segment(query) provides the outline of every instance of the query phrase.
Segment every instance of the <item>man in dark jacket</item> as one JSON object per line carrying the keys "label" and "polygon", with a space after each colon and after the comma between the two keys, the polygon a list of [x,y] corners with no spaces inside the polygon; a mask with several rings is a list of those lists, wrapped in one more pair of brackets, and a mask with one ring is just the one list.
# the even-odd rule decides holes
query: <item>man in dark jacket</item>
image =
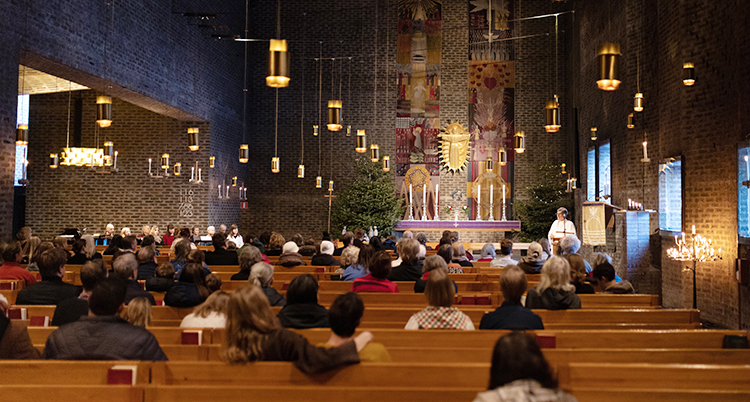
{"label": "man in dark jacket", "polygon": [[80,276],[83,287],[83,291],[78,297],[65,300],[59,303],[56,308],[50,325],[58,327],[71,322],[77,321],[80,317],[88,315],[89,309],[88,300],[93,289],[97,283],[107,277],[107,272],[101,259],[86,262],[81,269]]}
{"label": "man in dark jacket", "polygon": [[138,263],[134,254],[132,253],[126,253],[121,255],[112,263],[114,276],[115,276],[123,281],[127,284],[127,290],[124,302],[126,305],[133,299],[141,297],[148,299],[151,305],[155,305],[155,299],[149,292],[142,289],[140,285],[136,280],[138,276]]}
{"label": "man in dark jacket", "polygon": [[214,248],[214,252],[206,252],[205,262],[210,267],[216,265],[239,265],[238,259],[238,255],[236,252],[227,250],[227,238],[225,234],[221,233],[217,233],[212,236],[212,241]]}
{"label": "man in dark jacket", "polygon": [[319,254],[314,255],[311,260],[311,265],[316,266],[341,266],[341,263],[332,256],[334,250],[334,246],[332,242],[328,241],[322,241],[320,245],[320,250]]}
{"label": "man in dark jacket", "polygon": [[541,318],[525,307],[521,303],[521,298],[527,287],[527,280],[526,275],[521,268],[515,265],[508,265],[504,269],[500,278],[500,285],[504,300],[501,306],[494,311],[483,316],[480,323],[480,329],[524,330],[544,329]]}
{"label": "man in dark jacket", "polygon": [[153,276],[158,265],[156,262],[156,254],[154,249],[150,247],[142,247],[136,255],[139,264],[138,267],[138,280],[145,280]]}
{"label": "man in dark jacket", "polygon": [[309,274],[305,274],[295,277],[290,283],[286,294],[287,298],[286,306],[283,307],[277,316],[281,325],[287,328],[295,328],[299,329],[323,327],[329,327],[328,316],[327,310],[322,306],[318,304],[318,284],[315,278]]}
{"label": "man in dark jacket", "polygon": [[116,278],[105,278],[95,286],[89,299],[89,315],[56,330],[48,337],[44,351],[44,358],[64,360],[139,360],[162,361],[168,360],[155,337],[144,328],[132,325],[118,316],[119,312],[123,309],[127,286],[124,282]]}
{"label": "man in dark jacket", "polygon": [[18,294],[15,304],[20,305],[55,305],[64,300],[76,297],[81,293],[81,288],[77,286],[63,282],[62,278],[65,276],[65,265],[68,258],[67,252],[59,248],[54,248],[44,252],[40,257],[37,262],[42,280],[32,285],[21,290]]}

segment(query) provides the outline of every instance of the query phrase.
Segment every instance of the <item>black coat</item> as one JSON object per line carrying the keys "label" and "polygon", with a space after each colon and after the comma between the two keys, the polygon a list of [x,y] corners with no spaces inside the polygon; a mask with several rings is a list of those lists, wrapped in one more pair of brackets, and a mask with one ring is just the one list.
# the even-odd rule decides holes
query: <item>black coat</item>
{"label": "black coat", "polygon": [[141,263],[138,267],[138,275],[137,280],[145,280],[155,275],[155,271],[158,265],[152,261],[147,261],[149,262]]}
{"label": "black coat", "polygon": [[300,304],[287,305],[283,307],[277,316],[282,326],[286,328],[293,328],[300,329],[324,327],[329,327],[328,317],[328,313],[326,309],[318,304],[306,303]]}
{"label": "black coat", "polygon": [[421,268],[418,263],[412,264],[404,261],[397,267],[393,268],[387,279],[391,281],[416,281],[421,279],[422,275]]}
{"label": "black coat", "polygon": [[89,261],[85,253],[78,253],[68,258],[66,264],[75,265],[82,265]]}
{"label": "black coat", "polygon": [[341,263],[337,260],[331,255],[325,254],[317,254],[312,257],[311,262],[311,266],[341,266]]}
{"label": "black coat", "polygon": [[201,304],[204,300],[199,293],[197,288],[193,283],[181,282],[176,282],[166,293],[164,299],[164,304],[168,306],[177,307],[193,307]]}
{"label": "black coat", "polygon": [[506,301],[494,311],[483,316],[480,323],[479,329],[516,330],[540,330],[544,329],[543,323],[541,318],[530,310],[520,304],[512,304]]}
{"label": "black coat", "polygon": [[89,310],[88,301],[86,300],[76,298],[72,298],[63,301],[59,303],[54,311],[54,314],[50,325],[58,327],[78,320],[83,316],[87,316]]}
{"label": "black coat", "polygon": [[127,305],[133,299],[141,297],[145,298],[149,301],[151,305],[156,305],[155,300],[153,296],[147,291],[142,289],[137,281],[133,280],[127,280],[127,286],[126,295],[124,303]]}
{"label": "black coat", "polygon": [[52,277],[44,277],[41,281],[27,287],[19,291],[15,304],[20,305],[56,305],[64,300],[78,297],[82,290],[80,287],[63,282],[61,278],[56,276]]}
{"label": "black coat", "polygon": [[221,265],[239,265],[238,260],[238,255],[235,251],[231,251],[224,249],[217,249],[212,252],[206,252],[205,262],[208,266]]}
{"label": "black coat", "polygon": [[564,291],[560,289],[547,288],[541,295],[536,288],[533,288],[528,291],[526,301],[526,308],[533,309],[563,310],[568,309],[581,309],[581,302],[579,297],[572,291]]}
{"label": "black coat", "polygon": [[286,301],[284,297],[280,294],[278,292],[275,288],[269,286],[267,287],[263,287],[262,289],[267,297],[271,306],[273,307],[280,306],[286,306]]}
{"label": "black coat", "polygon": [[249,278],[250,270],[243,270],[231,276],[230,280],[234,281],[238,281],[242,280],[247,281]]}
{"label": "black coat", "polygon": [[116,316],[103,316],[99,317],[83,317],[77,321],[59,328],[51,333],[47,340],[44,351],[44,358],[48,359],[71,360],[133,360],[166,361],[167,359],[155,337],[144,328],[132,325],[126,321]]}
{"label": "black coat", "polygon": [[145,283],[147,291],[160,292],[165,292],[169,290],[175,283],[174,279],[169,278],[155,277],[151,277],[145,280],[147,281]]}

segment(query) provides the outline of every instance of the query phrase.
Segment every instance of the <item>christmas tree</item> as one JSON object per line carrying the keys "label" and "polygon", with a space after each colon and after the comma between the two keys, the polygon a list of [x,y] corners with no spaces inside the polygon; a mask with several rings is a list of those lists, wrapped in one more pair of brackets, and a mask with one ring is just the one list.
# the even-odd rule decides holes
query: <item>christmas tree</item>
{"label": "christmas tree", "polygon": [[566,191],[567,186],[566,177],[560,173],[560,167],[556,165],[540,165],[537,173],[536,182],[525,188],[528,195],[528,201],[517,200],[514,204],[515,218],[521,222],[521,231],[517,241],[526,242],[536,241],[547,236],[551,224],[556,218],[557,208],[564,207],[569,210],[568,220],[573,220],[573,200]]}

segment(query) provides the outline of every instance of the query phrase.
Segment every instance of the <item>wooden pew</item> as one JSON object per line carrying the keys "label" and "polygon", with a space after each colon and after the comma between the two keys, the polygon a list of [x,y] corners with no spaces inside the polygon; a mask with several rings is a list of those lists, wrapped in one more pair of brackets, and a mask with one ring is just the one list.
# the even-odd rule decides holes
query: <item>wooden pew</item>
{"label": "wooden pew", "polygon": [[0,387],[0,391],[3,400],[10,401],[64,401],[93,402],[105,400],[108,402],[143,402],[144,386],[118,385],[45,385],[5,385]]}
{"label": "wooden pew", "polygon": [[[80,361],[40,360],[27,361],[23,360],[2,360],[0,364],[0,370],[3,374],[0,378],[0,393],[5,400],[10,400],[4,392],[6,386],[18,384],[31,385],[108,385],[107,378],[109,368],[118,365],[133,365],[138,366],[136,377],[136,384],[144,385],[149,383],[151,362],[131,361]],[[49,397],[42,397],[43,401]]]}

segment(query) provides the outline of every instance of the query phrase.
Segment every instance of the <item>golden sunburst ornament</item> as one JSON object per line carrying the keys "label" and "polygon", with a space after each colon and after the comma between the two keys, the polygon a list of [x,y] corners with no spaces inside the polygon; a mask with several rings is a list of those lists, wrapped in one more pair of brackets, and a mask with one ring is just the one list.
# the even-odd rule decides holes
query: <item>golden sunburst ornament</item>
{"label": "golden sunburst ornament", "polygon": [[470,143],[470,134],[465,127],[458,122],[451,122],[448,126],[441,130],[439,150],[439,158],[442,169],[453,174],[464,169],[469,157]]}

